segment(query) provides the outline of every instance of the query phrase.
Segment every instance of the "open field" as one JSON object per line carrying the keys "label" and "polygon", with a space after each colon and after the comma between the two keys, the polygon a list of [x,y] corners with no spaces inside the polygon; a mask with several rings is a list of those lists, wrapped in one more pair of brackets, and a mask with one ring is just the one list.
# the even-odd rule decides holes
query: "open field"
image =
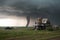
{"label": "open field", "polygon": [[[4,28],[0,28],[0,40],[50,40],[57,37],[60,38],[60,30],[53,31],[41,30],[32,30],[32,28],[27,28],[29,29],[25,28],[15,28],[11,30],[5,30]],[[60,40],[60,39],[59,38],[59,40]]]}

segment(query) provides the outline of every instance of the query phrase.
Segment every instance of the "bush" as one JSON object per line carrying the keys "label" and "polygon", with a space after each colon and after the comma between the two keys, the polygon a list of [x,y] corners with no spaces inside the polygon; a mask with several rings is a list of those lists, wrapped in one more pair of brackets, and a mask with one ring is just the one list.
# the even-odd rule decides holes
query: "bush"
{"label": "bush", "polygon": [[4,29],[9,29],[10,30],[14,28],[12,27],[7,27]]}

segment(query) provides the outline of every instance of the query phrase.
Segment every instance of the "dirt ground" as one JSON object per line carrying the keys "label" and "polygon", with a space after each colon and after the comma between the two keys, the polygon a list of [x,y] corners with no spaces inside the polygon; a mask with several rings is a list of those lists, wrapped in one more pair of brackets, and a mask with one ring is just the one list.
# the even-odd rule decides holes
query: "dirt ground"
{"label": "dirt ground", "polygon": [[60,37],[54,37],[56,38],[47,39],[50,40],[60,40]]}
{"label": "dirt ground", "polygon": [[[10,38],[6,40],[25,40],[25,39],[26,38],[20,39],[22,38]],[[60,37],[54,37],[56,38],[46,39],[49,40],[60,40]],[[29,38],[26,39],[27,40],[29,40]]]}

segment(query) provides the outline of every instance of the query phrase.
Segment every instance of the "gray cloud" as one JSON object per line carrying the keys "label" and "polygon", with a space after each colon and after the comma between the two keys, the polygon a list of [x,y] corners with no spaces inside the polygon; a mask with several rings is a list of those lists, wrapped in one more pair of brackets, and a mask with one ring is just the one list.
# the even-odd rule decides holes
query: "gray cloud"
{"label": "gray cloud", "polygon": [[[5,9],[2,10],[2,9],[0,9],[0,12],[6,12],[6,13],[2,13],[4,15],[6,14],[6,15],[27,16],[28,15],[28,16],[32,16],[32,17],[39,17],[39,16],[42,16],[42,17],[48,17],[53,23],[55,23],[55,24],[60,24],[60,22],[59,21],[60,19],[59,18],[60,17],[60,0],[0,0],[0,6],[2,7],[3,6],[3,8],[5,8]],[[8,9],[7,7],[15,7],[16,8]],[[5,7],[6,7],[6,8]],[[0,13],[1,14],[1,13]]]}

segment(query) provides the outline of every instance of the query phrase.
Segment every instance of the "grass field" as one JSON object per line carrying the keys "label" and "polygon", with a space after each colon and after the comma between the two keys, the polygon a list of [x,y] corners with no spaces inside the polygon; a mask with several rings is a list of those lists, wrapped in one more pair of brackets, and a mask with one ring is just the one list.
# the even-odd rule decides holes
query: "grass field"
{"label": "grass field", "polygon": [[32,30],[32,28],[27,28],[29,29],[25,28],[17,28],[10,30],[6,30],[2,28],[0,28],[0,40],[46,40],[56,37],[60,37],[60,30],[53,31],[41,30]]}

